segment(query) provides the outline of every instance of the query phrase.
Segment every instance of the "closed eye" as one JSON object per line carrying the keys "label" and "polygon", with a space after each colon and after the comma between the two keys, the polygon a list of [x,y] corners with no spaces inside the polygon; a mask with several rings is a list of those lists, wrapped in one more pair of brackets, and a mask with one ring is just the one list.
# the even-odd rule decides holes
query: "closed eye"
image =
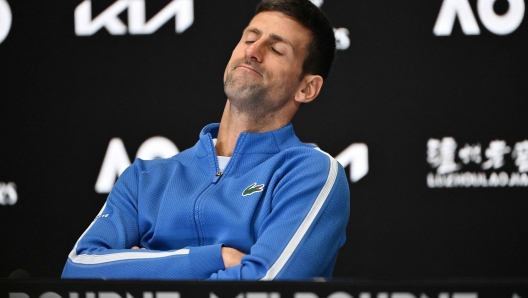
{"label": "closed eye", "polygon": [[271,47],[272,51],[279,55],[280,56],[284,55],[283,54],[275,49],[274,47]]}

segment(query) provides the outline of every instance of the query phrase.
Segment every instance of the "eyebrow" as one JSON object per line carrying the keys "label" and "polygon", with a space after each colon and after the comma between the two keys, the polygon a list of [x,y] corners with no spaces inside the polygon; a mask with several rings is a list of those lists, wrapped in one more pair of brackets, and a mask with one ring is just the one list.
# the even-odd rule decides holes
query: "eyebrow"
{"label": "eyebrow", "polygon": [[292,49],[294,49],[293,44],[287,40],[280,36],[275,34],[270,34],[270,38],[273,40],[280,42],[282,42],[289,45]]}
{"label": "eyebrow", "polygon": [[[283,37],[276,34],[270,34],[270,38],[275,41],[284,43],[288,45],[293,49],[295,49],[292,43]],[[246,31],[249,32],[254,33],[260,36],[262,35],[262,31],[257,28],[246,28],[245,32]]]}
{"label": "eyebrow", "polygon": [[262,35],[262,33],[259,29],[255,28],[246,28],[245,31],[254,33],[258,35]]}

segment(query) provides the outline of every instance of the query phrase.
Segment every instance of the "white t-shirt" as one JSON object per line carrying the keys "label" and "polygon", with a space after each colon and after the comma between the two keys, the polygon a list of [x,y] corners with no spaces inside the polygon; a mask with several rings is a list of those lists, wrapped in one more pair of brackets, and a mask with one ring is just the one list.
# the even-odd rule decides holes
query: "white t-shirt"
{"label": "white t-shirt", "polygon": [[[221,173],[222,172],[223,172],[229,161],[231,157],[219,156],[217,156],[218,164]],[[213,138],[213,142],[216,147],[217,139],[215,138]]]}

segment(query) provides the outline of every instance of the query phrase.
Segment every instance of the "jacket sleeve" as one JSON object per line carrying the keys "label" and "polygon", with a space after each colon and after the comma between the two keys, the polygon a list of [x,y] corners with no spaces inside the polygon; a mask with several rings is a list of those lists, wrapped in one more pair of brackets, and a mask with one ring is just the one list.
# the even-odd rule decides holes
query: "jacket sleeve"
{"label": "jacket sleeve", "polygon": [[342,167],[334,158],[322,152],[314,159],[301,159],[297,157],[291,157],[291,166],[284,167],[284,173],[280,183],[273,191],[273,199],[272,210],[259,231],[256,242],[251,248],[250,253],[243,257],[240,265],[222,270],[212,274],[208,279],[215,280],[235,279],[240,280],[311,280],[315,277],[330,278],[339,248],[344,244],[346,236],[345,232],[349,217],[350,199],[349,188],[346,176]]}
{"label": "jacket sleeve", "polygon": [[224,269],[221,253],[221,244],[198,247],[189,247],[168,251],[142,250],[133,250],[131,247],[140,245],[140,240],[137,210],[137,185],[131,181],[137,180],[136,170],[133,164],[123,172],[109,195],[106,203],[98,215],[79,239],[70,253],[62,274],[62,278],[144,279],[205,279],[215,272]]}

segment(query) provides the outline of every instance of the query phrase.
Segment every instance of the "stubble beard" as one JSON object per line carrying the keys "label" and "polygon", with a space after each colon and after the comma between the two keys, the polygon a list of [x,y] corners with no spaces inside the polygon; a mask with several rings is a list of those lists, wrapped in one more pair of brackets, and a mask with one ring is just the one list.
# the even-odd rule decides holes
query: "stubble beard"
{"label": "stubble beard", "polygon": [[224,91],[232,107],[239,112],[243,113],[248,117],[258,122],[267,121],[271,117],[273,118],[289,101],[295,91],[296,86],[286,84],[265,84],[267,75],[264,69],[251,65],[250,61],[243,59],[244,63],[256,68],[263,77],[259,80],[252,79],[241,74],[235,74],[235,66],[240,64],[240,60],[235,61],[228,65],[226,76],[224,83]]}
{"label": "stubble beard", "polygon": [[264,116],[266,112],[273,108],[271,102],[267,98],[268,94],[266,88],[259,82],[247,82],[244,78],[235,76],[232,71],[227,73],[224,85],[224,91],[233,107],[238,111],[248,115],[253,118],[258,118]]}

